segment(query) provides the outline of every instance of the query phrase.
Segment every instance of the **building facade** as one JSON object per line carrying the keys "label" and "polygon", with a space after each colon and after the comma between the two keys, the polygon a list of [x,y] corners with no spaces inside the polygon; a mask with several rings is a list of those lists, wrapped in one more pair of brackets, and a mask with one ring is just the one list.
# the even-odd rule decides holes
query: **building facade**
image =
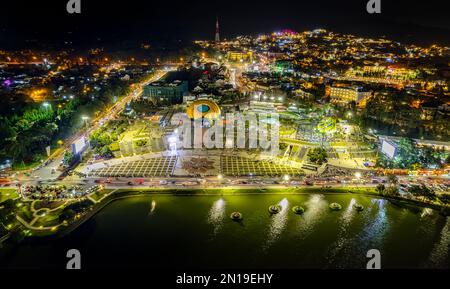
{"label": "building facade", "polygon": [[246,52],[236,51],[229,51],[227,54],[227,58],[229,61],[238,62],[251,62],[253,59],[253,53],[250,51]]}
{"label": "building facade", "polygon": [[144,87],[143,94],[143,99],[147,99],[163,105],[180,104],[183,102],[183,96],[188,95],[188,83],[189,82],[185,81],[176,80],[170,83],[162,82],[154,82]]}
{"label": "building facade", "polygon": [[365,102],[365,98],[366,100],[372,93],[368,91],[363,91],[362,87],[330,87],[330,98],[332,103],[345,105],[353,101],[359,106]]}

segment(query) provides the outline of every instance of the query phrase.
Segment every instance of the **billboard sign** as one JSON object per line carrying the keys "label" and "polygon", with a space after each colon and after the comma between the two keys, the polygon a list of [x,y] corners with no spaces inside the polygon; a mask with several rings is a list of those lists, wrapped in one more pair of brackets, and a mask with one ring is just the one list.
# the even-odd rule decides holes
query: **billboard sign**
{"label": "billboard sign", "polygon": [[85,137],[83,136],[82,136],[73,143],[72,144],[72,153],[75,155],[82,153],[87,147],[87,142]]}
{"label": "billboard sign", "polygon": [[383,139],[382,144],[381,152],[391,159],[395,157],[396,151],[396,146],[389,142]]}

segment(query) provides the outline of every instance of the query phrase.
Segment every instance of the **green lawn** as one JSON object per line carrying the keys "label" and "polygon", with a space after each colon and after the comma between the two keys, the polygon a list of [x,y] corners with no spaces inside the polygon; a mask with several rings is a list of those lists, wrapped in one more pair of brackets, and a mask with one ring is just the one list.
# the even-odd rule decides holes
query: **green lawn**
{"label": "green lawn", "polygon": [[0,189],[0,203],[1,203],[9,199],[14,199],[18,197],[20,197],[19,196],[16,191],[16,189]]}
{"label": "green lawn", "polygon": [[[15,163],[12,168],[15,171],[23,171],[28,170],[39,165],[42,162],[38,161],[33,161],[35,162],[24,163],[26,162]],[[46,155],[38,154],[38,157],[39,155],[41,159],[46,159],[47,157]]]}
{"label": "green lawn", "polygon": [[30,222],[34,219],[33,214],[30,207],[31,206],[31,202],[27,203],[25,203],[17,210],[17,214],[23,219],[27,222]]}
{"label": "green lawn", "polygon": [[34,226],[38,227],[41,226],[46,227],[50,227],[55,226],[60,224],[61,222],[59,218],[60,214],[62,213],[63,209],[59,209],[59,210],[51,212],[47,214],[43,217],[39,218],[34,225]]}
{"label": "green lawn", "polygon": [[90,195],[90,197],[96,201],[98,201],[102,198],[107,194],[111,192],[113,190],[109,190],[105,189],[104,190],[100,190]]}
{"label": "green lawn", "polygon": [[36,201],[34,205],[34,209],[37,210],[44,208],[47,208],[51,210],[57,208],[63,204],[64,204],[64,201],[50,201],[52,202],[46,201],[42,201],[38,200],[40,201]]}

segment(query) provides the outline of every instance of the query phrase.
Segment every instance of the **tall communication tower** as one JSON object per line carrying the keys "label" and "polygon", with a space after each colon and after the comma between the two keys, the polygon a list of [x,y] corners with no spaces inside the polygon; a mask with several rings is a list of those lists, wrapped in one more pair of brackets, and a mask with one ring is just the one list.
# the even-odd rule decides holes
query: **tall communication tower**
{"label": "tall communication tower", "polygon": [[215,38],[215,42],[220,42],[219,26],[219,20],[217,16],[216,21],[216,27]]}

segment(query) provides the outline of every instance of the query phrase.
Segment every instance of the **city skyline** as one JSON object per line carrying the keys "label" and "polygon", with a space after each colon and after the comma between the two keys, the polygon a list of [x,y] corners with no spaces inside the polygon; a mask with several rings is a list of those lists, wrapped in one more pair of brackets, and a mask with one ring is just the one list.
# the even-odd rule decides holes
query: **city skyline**
{"label": "city skyline", "polygon": [[41,42],[63,46],[62,41],[70,41],[75,46],[86,46],[99,44],[117,45],[147,41],[190,41],[200,39],[214,39],[216,17],[220,17],[222,38],[229,38],[244,34],[256,34],[285,29],[300,31],[321,28],[342,33],[349,33],[367,37],[379,37],[383,36],[398,41],[421,44],[435,41],[446,44],[450,26],[449,20],[438,1],[433,0],[425,6],[409,1],[382,2],[382,14],[369,14],[366,10],[366,1],[346,1],[340,2],[324,0],[326,1],[290,3],[282,0],[276,4],[252,1],[238,2],[231,1],[226,3],[211,1],[156,3],[111,3],[103,1],[82,1],[82,14],[69,15],[65,10],[65,0],[60,3],[42,2],[21,3],[16,1],[5,3],[2,9],[0,21],[0,33],[6,41],[0,45],[12,47],[21,47],[39,44]]}
{"label": "city skyline", "polygon": [[381,15],[366,12],[366,1],[314,1],[290,3],[284,0],[265,3],[252,1],[143,2],[111,3],[105,0],[82,1],[81,14],[67,14],[65,4],[10,2],[4,5],[0,19],[0,269],[103,270],[145,270],[149,285],[156,281],[183,286],[253,285],[273,287],[281,283],[301,284],[303,269],[448,269],[450,265],[450,44],[446,11],[433,0],[424,6],[401,0],[393,4],[382,0]]}

